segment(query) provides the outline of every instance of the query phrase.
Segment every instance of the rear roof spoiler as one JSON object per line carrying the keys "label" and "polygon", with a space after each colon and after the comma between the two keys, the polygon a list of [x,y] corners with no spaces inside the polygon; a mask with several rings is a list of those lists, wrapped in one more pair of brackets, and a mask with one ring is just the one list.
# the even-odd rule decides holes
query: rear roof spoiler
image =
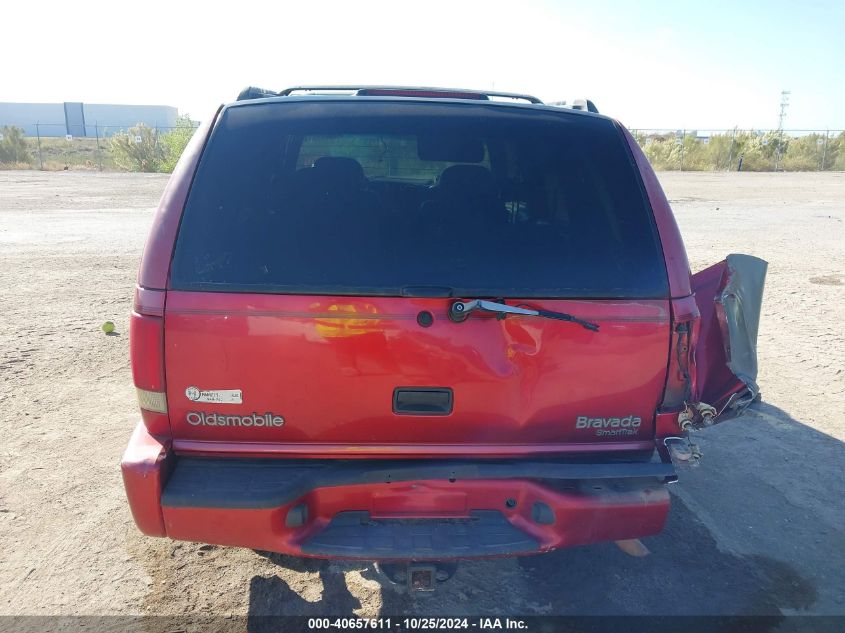
{"label": "rear roof spoiler", "polygon": [[238,95],[236,101],[241,101],[273,97],[279,96],[279,93],[273,91],[251,86],[249,86],[241,91]]}
{"label": "rear roof spoiler", "polygon": [[247,87],[238,96],[237,101],[283,96],[302,95],[338,95],[361,96],[391,96],[445,98],[480,100],[488,101],[493,100],[508,100],[525,101],[535,104],[542,104],[541,100],[534,96],[516,93],[445,88],[389,86],[375,85],[307,85],[287,88],[278,92],[254,87]]}

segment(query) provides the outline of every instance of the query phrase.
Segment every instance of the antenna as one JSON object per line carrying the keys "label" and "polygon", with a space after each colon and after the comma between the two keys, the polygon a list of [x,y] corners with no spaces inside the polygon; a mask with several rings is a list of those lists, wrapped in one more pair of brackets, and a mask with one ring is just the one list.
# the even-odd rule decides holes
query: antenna
{"label": "antenna", "polygon": [[789,105],[789,97],[792,91],[783,90],[781,93],[781,97],[779,114],[778,125],[778,131],[782,132],[783,128],[783,123],[786,115],[786,111]]}
{"label": "antenna", "polygon": [[785,90],[781,90],[781,97],[778,122],[778,141],[775,154],[775,171],[778,170],[781,153],[783,146],[783,125],[785,118],[787,109],[789,105],[789,97],[792,92]]}

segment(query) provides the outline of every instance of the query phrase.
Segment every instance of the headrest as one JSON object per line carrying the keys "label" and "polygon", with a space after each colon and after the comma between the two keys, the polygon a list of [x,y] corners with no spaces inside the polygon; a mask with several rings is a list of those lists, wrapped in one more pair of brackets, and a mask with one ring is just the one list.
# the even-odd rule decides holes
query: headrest
{"label": "headrest", "polygon": [[495,194],[496,190],[494,179],[490,171],[485,167],[478,165],[453,165],[442,172],[438,180],[438,187],[445,193],[453,195],[474,196]]}
{"label": "headrest", "polygon": [[343,157],[336,157],[326,156],[316,160],[314,164],[314,169],[320,178],[326,178],[335,183],[350,186],[360,186],[365,179],[363,169],[359,162],[353,158]]}

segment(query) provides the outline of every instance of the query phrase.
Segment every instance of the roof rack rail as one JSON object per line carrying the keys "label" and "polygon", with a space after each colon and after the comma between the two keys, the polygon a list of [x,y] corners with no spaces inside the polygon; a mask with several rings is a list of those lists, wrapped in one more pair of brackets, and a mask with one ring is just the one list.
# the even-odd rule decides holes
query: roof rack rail
{"label": "roof rack rail", "polygon": [[555,106],[570,109],[598,113],[598,109],[592,101],[588,99],[575,99],[570,102],[564,101],[559,101],[551,102],[547,105]]}
{"label": "roof rack rail", "polygon": [[379,85],[306,85],[287,88],[275,94],[279,96],[289,96],[296,93],[315,94],[335,94],[339,93],[357,96],[396,96],[467,99],[476,100],[487,100],[500,99],[525,101],[535,104],[542,104],[541,100],[536,97],[524,94],[494,91],[427,87],[418,87]]}

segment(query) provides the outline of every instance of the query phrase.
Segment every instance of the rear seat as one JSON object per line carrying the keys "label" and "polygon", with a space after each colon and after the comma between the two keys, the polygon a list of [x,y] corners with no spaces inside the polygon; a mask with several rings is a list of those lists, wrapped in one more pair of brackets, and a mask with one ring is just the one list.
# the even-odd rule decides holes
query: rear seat
{"label": "rear seat", "polygon": [[[462,164],[446,168],[439,177],[436,185],[432,189],[433,198],[421,204],[419,217],[420,231],[431,238],[450,241],[468,239],[476,235],[482,226],[490,227],[490,217],[497,218],[504,224],[506,220],[506,212],[492,173],[485,166]],[[447,225],[449,235],[445,234]]]}
{"label": "rear seat", "polygon": [[[306,260],[315,256],[298,241],[297,235],[322,234],[333,240],[346,243],[349,247],[345,264],[353,269],[375,249],[376,233],[381,222],[384,205],[378,194],[369,189],[369,182],[360,163],[353,158],[326,156],[316,160],[312,166],[299,169],[288,180],[283,189],[286,211],[277,218],[278,223],[277,232],[280,246],[290,252],[299,252],[302,260]],[[320,267],[324,262],[314,260],[313,266]]]}

